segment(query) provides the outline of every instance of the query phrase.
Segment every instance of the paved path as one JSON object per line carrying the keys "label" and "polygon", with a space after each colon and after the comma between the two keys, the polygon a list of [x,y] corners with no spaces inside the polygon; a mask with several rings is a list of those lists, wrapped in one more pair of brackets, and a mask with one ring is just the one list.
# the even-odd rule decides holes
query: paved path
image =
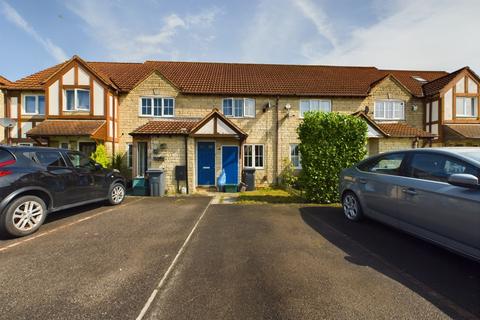
{"label": "paved path", "polygon": [[340,209],[289,205],[209,205],[211,199],[206,197],[164,198],[132,198],[120,207],[89,206],[52,215],[37,234],[25,238],[0,241],[0,319],[134,319],[141,315],[143,319],[405,319],[472,319],[480,317],[480,265],[372,221],[357,224],[344,221]]}

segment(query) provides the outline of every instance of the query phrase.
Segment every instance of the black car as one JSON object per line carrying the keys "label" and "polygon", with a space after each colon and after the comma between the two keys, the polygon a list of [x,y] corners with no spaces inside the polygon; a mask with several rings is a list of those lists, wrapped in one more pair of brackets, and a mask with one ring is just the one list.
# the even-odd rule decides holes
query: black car
{"label": "black car", "polygon": [[48,213],[89,203],[107,200],[112,205],[118,205],[125,199],[125,179],[115,170],[104,169],[84,154],[80,152],[62,149],[35,147],[9,147],[1,146],[0,151],[0,232],[15,237],[28,235],[36,231],[43,223]]}

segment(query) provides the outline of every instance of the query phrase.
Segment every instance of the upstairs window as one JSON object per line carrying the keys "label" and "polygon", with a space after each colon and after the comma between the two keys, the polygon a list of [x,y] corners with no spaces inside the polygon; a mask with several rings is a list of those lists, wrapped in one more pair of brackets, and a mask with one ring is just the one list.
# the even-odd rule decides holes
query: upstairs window
{"label": "upstairs window", "polygon": [[150,97],[142,97],[141,99],[140,112],[140,116],[166,117],[174,117],[174,98]]}
{"label": "upstairs window", "polygon": [[301,100],[300,103],[300,118],[303,118],[305,113],[308,112],[331,112],[331,101],[329,100],[319,100],[313,99],[311,100]]}
{"label": "upstairs window", "polygon": [[375,102],[374,115],[375,120],[405,120],[405,102],[398,100],[380,100]]}
{"label": "upstairs window", "polygon": [[227,98],[223,100],[223,114],[228,117],[255,117],[255,100],[246,98]]}
{"label": "upstairs window", "polygon": [[65,106],[64,111],[90,111],[90,91],[86,89],[66,89],[65,92]]}
{"label": "upstairs window", "polygon": [[24,95],[23,113],[21,114],[28,115],[44,115],[45,113],[45,99],[44,95],[26,95],[25,97]]}
{"label": "upstairs window", "polygon": [[459,117],[477,117],[478,113],[478,104],[477,97],[456,97],[456,116]]}

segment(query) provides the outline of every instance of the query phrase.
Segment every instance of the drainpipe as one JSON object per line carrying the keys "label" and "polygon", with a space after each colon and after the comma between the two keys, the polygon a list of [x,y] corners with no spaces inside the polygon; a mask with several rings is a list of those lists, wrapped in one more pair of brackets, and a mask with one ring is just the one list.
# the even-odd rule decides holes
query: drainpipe
{"label": "drainpipe", "polygon": [[279,104],[279,96],[277,96],[276,101],[276,148],[275,167],[275,184],[278,184],[279,166],[278,164],[279,160],[279,129],[280,125]]}
{"label": "drainpipe", "polygon": [[188,171],[188,135],[186,135],[184,136],[185,152],[185,167],[186,178],[185,176],[186,182],[186,186],[187,194],[189,194],[189,188]]}

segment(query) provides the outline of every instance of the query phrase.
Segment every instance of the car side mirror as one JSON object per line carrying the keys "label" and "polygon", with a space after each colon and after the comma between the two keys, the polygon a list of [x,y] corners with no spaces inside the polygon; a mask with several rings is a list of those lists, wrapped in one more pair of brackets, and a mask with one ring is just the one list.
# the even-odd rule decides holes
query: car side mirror
{"label": "car side mirror", "polygon": [[449,184],[465,188],[476,189],[480,189],[479,180],[476,176],[469,174],[453,174],[449,176],[448,180],[447,180]]}
{"label": "car side mirror", "polygon": [[102,165],[98,164],[100,163],[96,163],[94,164],[95,170],[101,170],[103,168]]}

